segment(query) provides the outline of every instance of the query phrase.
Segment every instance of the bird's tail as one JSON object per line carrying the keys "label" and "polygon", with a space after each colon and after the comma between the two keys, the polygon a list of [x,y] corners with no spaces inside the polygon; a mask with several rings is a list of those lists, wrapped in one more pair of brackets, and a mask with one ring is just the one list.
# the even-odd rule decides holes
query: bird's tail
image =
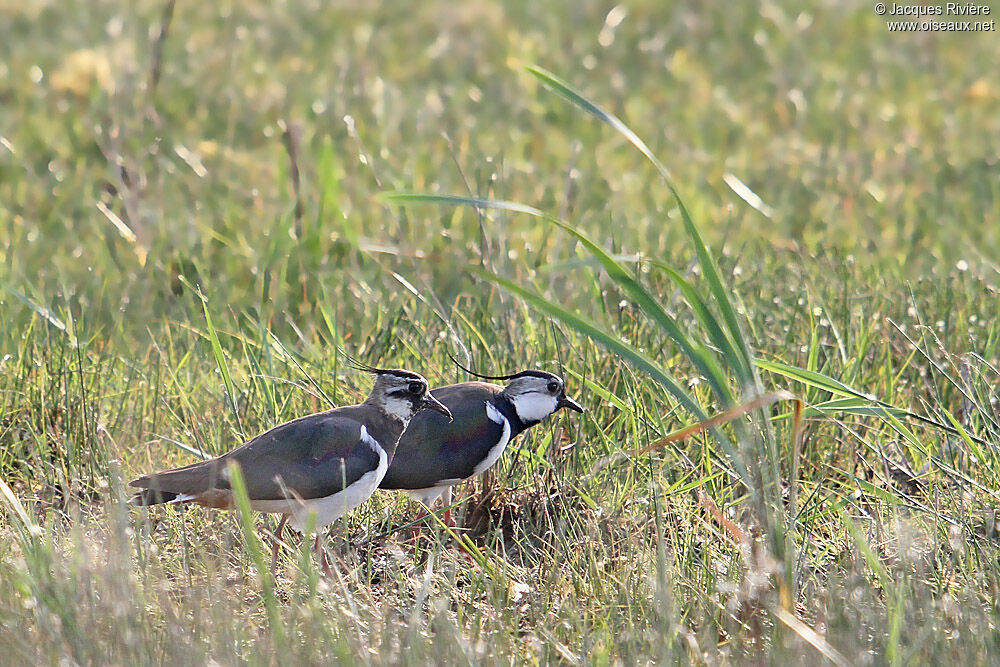
{"label": "bird's tail", "polygon": [[173,492],[150,488],[140,490],[129,499],[128,504],[134,506],[147,506],[168,503],[174,503],[179,502],[178,498],[181,494]]}
{"label": "bird's tail", "polygon": [[140,488],[128,501],[131,506],[144,506],[168,503],[173,504],[195,501],[204,491],[213,487],[220,476],[218,459],[199,462],[175,469],[142,476],[129,482],[129,486]]}

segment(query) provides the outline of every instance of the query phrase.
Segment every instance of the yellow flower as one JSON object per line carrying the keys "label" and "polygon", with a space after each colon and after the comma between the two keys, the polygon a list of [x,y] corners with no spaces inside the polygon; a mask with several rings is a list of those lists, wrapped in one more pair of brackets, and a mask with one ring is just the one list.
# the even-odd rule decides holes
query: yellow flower
{"label": "yellow flower", "polygon": [[59,92],[68,92],[80,97],[87,96],[95,86],[109,94],[114,92],[115,84],[112,74],[110,62],[105,55],[92,49],[83,49],[69,53],[58,70],[54,72],[51,78],[51,84],[53,89]]}
{"label": "yellow flower", "polygon": [[196,150],[204,159],[210,159],[216,156],[219,151],[219,146],[217,142],[210,140],[202,140],[197,145]]}
{"label": "yellow flower", "polygon": [[995,95],[988,82],[985,79],[981,78],[976,81],[966,90],[965,95],[968,100],[975,102],[989,100]]}

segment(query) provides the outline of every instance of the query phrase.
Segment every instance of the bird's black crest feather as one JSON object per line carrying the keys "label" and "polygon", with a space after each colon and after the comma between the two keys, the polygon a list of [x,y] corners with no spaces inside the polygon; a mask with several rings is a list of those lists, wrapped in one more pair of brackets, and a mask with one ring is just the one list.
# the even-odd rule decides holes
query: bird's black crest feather
{"label": "bird's black crest feather", "polygon": [[471,375],[482,379],[495,380],[510,380],[523,377],[531,377],[550,378],[554,375],[545,371],[531,370],[525,370],[517,373],[504,375],[486,375],[478,373],[464,366],[449,352],[448,355],[454,364]]}
{"label": "bird's black crest feather", "polygon": [[381,369],[362,362],[345,351],[342,348],[340,351],[347,361],[349,366],[357,370],[377,375],[387,372],[386,369]]}
{"label": "bird's black crest feather", "polygon": [[349,366],[357,370],[379,376],[387,375],[391,375],[413,380],[419,380],[423,378],[419,374],[403,369],[388,369],[375,367],[360,361],[342,349],[340,351],[347,361]]}

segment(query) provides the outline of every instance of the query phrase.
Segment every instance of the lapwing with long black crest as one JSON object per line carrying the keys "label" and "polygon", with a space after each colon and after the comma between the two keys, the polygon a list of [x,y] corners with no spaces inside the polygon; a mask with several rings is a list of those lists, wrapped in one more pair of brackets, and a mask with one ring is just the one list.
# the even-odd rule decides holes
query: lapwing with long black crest
{"label": "lapwing with long black crest", "polygon": [[301,533],[311,526],[317,533],[316,547],[319,552],[319,530],[365,502],[377,489],[392,462],[399,439],[413,416],[424,410],[435,411],[446,425],[453,418],[448,408],[428,392],[428,382],[419,374],[407,370],[375,368],[352,361],[356,368],[374,375],[374,385],[366,400],[360,404],[336,408],[298,418],[272,428],[222,456],[171,470],[145,475],[132,480],[128,485],[142,489],[129,500],[132,505],[191,504],[228,509],[235,506],[230,479],[230,465],[239,466],[253,510],[284,515],[275,534],[272,569],[276,561],[280,536],[286,522]]}
{"label": "lapwing with long black crest", "polygon": [[[565,383],[558,375],[540,370],[524,370],[513,374],[490,376],[477,373],[465,367],[452,357],[453,362],[472,376],[486,380],[503,380],[505,385],[474,381],[433,388],[431,395],[447,408],[454,418],[449,421],[440,415],[425,412],[414,417],[400,439],[395,456],[380,484],[381,489],[405,491],[411,498],[423,504],[425,509],[418,518],[422,518],[439,497],[444,496],[444,504],[450,507],[452,487],[484,472],[496,463],[514,438],[562,408],[582,413],[584,408],[566,394]],[[448,525],[455,526],[447,510],[443,518]]]}

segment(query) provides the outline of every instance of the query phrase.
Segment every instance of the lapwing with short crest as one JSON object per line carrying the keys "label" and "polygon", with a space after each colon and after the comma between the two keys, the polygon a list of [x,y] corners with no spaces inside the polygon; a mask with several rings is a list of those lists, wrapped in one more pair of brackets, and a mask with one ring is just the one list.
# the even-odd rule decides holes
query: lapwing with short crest
{"label": "lapwing with short crest", "polygon": [[[582,413],[585,408],[567,395],[563,379],[553,373],[537,370],[525,370],[509,375],[490,376],[482,375],[462,366],[453,358],[454,362],[471,375],[486,380],[504,380],[505,386],[475,381],[439,387],[431,391],[432,396],[446,406],[454,417],[450,421],[440,415],[425,412],[415,416],[403,434],[380,488],[402,490],[429,509],[442,494],[446,506],[451,505],[451,492],[454,485],[483,473],[498,461],[511,441],[521,433],[563,408]],[[444,519],[448,525],[454,525],[447,510]]]}
{"label": "lapwing with short crest", "polygon": [[361,404],[336,408],[302,417],[277,426],[219,457],[172,470],[141,476],[128,484],[141,489],[129,502],[134,505],[175,504],[191,503],[216,508],[233,508],[234,502],[229,470],[231,465],[239,465],[252,509],[259,511],[284,515],[275,536],[275,560],[281,532],[286,522],[301,533],[311,526],[317,531],[317,550],[320,530],[367,500],[379,486],[394,456],[399,439],[413,416],[423,410],[435,411],[446,425],[452,418],[449,409],[428,392],[427,381],[419,374],[403,369],[380,369],[355,363],[356,367],[374,375],[374,385],[367,399]]}

